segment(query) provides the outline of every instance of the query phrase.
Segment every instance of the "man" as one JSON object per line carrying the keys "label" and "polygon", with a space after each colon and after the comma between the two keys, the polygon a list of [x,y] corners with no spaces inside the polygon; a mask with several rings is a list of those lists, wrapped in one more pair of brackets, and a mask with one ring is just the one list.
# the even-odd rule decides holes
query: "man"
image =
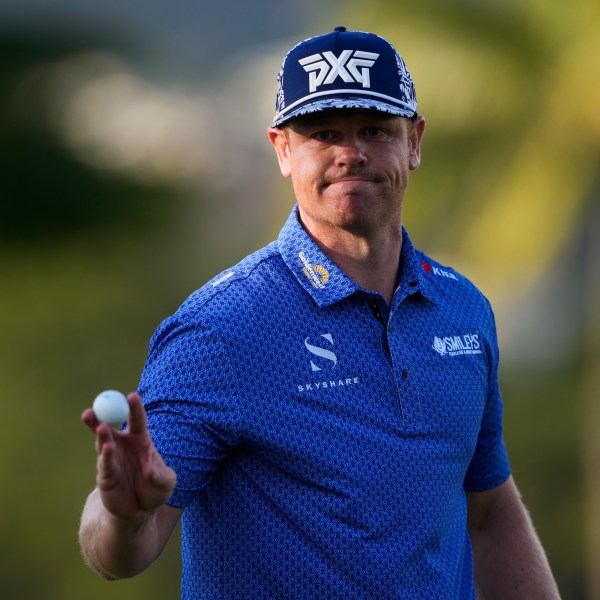
{"label": "man", "polygon": [[80,540],[88,563],[106,578],[130,577],[156,560],[178,520],[182,518],[182,598],[351,598],[372,599],[475,598],[475,584],[486,598],[559,598],[550,568],[511,477],[502,437],[497,345],[493,315],[486,298],[462,276],[415,249],[402,225],[402,207],[410,171],[419,167],[425,120],[418,114],[414,86],[403,60],[385,39],[337,27],[334,32],[303,41],[286,55],[279,77],[276,115],[269,133],[283,175],[291,179],[297,203],[278,239],[199,289],[154,334],[138,394],[129,394],[131,413],[127,430],[117,433],[97,421],[89,408],[82,419],[96,435],[98,454],[98,487],[89,497],[82,517]]}

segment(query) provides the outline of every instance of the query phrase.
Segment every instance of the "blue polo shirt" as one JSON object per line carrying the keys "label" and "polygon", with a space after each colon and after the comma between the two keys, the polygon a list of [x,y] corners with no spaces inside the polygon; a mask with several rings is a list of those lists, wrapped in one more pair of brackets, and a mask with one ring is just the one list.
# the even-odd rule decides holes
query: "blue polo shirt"
{"label": "blue polo shirt", "polygon": [[389,311],[380,294],[361,289],[320,250],[302,228],[294,208],[277,241],[251,255],[198,290],[155,333],[140,384],[154,443],[179,480],[169,503],[182,509],[182,598],[187,599],[427,599],[474,598],[471,547],[466,527],[466,491],[485,491],[505,482],[510,472],[502,437],[502,408],[497,378],[498,354],[494,318],[488,301],[468,280],[417,251],[404,231],[399,284]]}

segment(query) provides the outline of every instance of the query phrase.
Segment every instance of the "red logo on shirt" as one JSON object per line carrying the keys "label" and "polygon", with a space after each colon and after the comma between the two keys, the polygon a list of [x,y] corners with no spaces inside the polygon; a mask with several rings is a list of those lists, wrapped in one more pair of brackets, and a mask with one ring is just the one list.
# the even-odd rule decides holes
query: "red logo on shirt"
{"label": "red logo on shirt", "polygon": [[436,276],[448,278],[453,280],[458,281],[457,276],[451,272],[442,269],[438,267],[434,267],[430,264],[421,260],[420,262],[426,274],[432,274]]}

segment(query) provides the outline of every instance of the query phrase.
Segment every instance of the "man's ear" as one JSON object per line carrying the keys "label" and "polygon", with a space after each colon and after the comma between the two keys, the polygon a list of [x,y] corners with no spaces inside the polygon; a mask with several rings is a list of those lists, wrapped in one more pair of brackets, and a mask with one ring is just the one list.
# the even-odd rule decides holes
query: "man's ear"
{"label": "man's ear", "polygon": [[268,136],[271,143],[274,147],[276,152],[281,173],[285,177],[289,177],[291,174],[290,155],[289,140],[285,130],[280,128],[268,128]]}
{"label": "man's ear", "polygon": [[412,124],[412,128],[409,135],[410,151],[409,164],[409,168],[413,170],[417,169],[420,164],[421,158],[421,143],[425,128],[425,118],[419,115],[416,120]]}

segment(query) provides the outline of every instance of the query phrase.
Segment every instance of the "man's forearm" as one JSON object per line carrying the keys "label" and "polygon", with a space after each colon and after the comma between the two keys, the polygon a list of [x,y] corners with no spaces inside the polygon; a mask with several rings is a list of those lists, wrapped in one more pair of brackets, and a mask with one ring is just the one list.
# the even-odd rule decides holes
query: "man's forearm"
{"label": "man's forearm", "polygon": [[103,577],[110,580],[131,577],[139,573],[149,566],[160,554],[168,538],[163,539],[163,532],[160,526],[159,509],[147,513],[137,521],[126,521],[117,518],[106,510],[96,489],[88,497],[82,515],[79,533],[79,540],[83,555],[87,563]]}
{"label": "man's forearm", "polygon": [[527,510],[522,503],[513,482],[509,479],[501,493],[486,512],[484,518],[471,523],[469,530],[472,542],[474,555],[475,579],[478,591],[478,598],[485,600],[560,600],[560,595],[543,547],[535,531]]}

